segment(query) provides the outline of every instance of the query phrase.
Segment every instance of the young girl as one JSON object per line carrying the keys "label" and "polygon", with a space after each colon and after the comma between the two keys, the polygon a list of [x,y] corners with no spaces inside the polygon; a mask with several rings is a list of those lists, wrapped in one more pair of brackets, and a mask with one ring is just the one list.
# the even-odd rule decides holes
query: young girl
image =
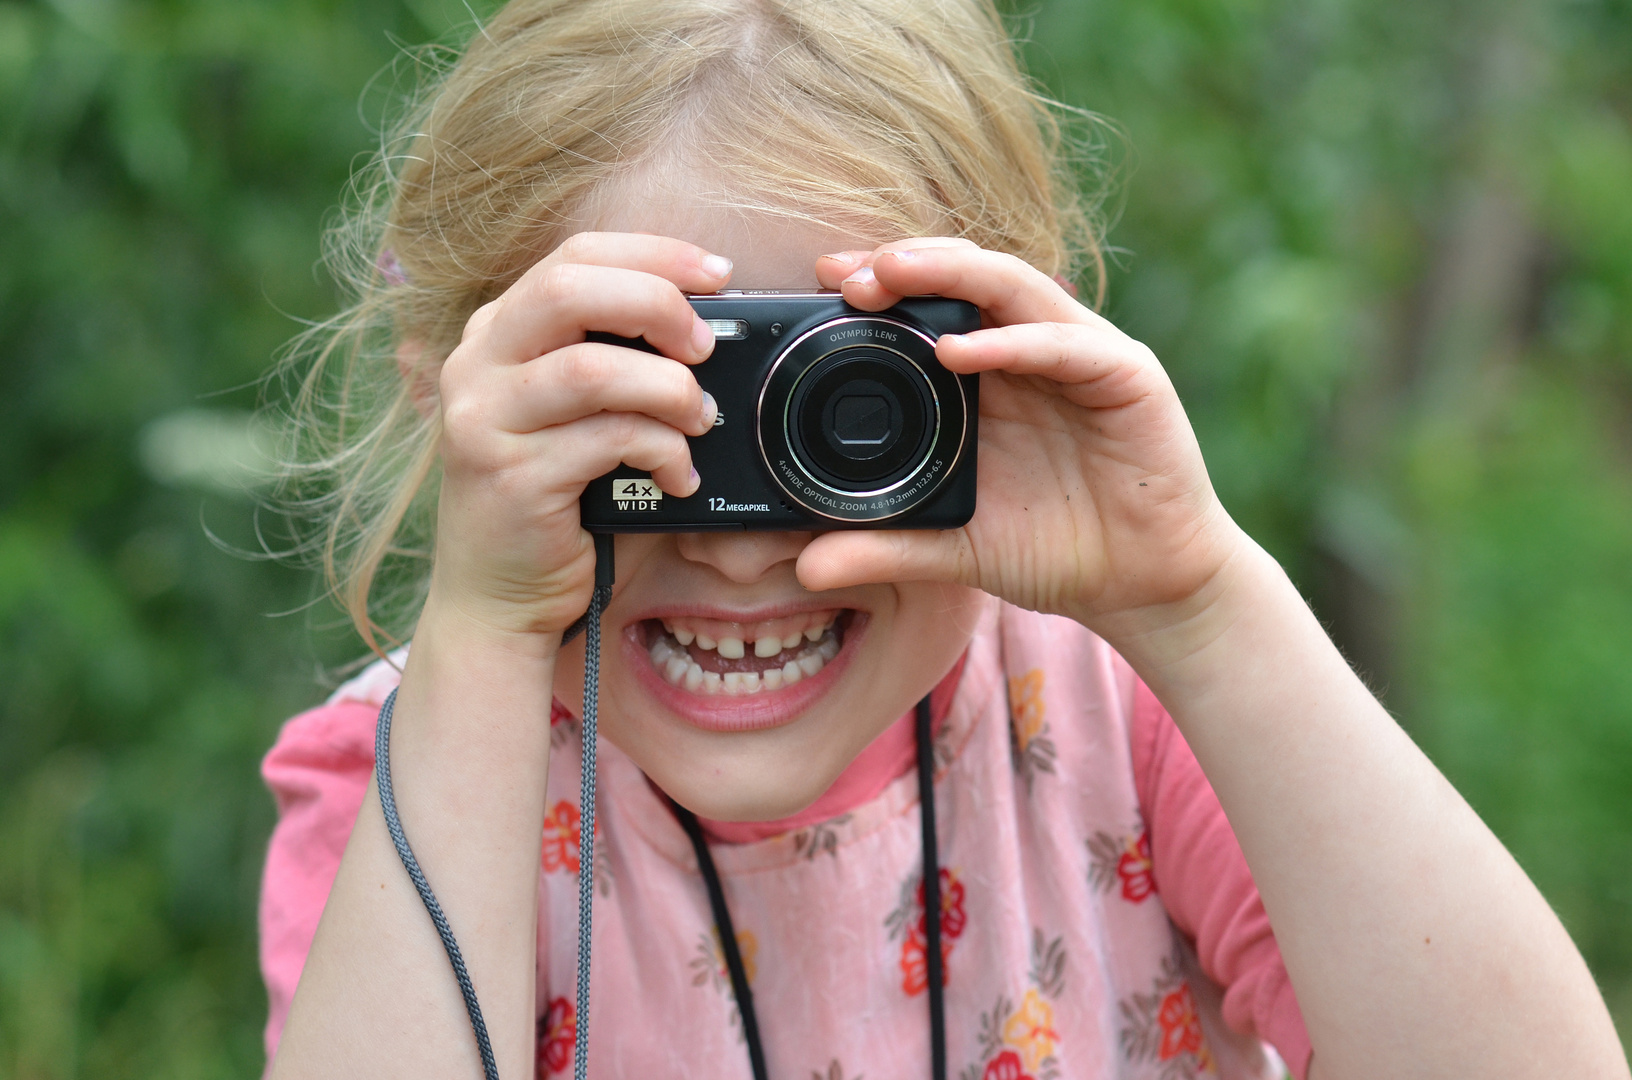
{"label": "young girl", "polygon": [[[583,1029],[597,1076],[682,1078],[748,1076],[744,1033],[698,863],[667,797],[704,818],[773,1077],[908,1078],[929,1072],[929,920],[939,928],[951,1074],[967,1078],[1276,1076],[1278,1055],[1297,1077],[1627,1077],[1616,1034],[1584,964],[1548,906],[1501,846],[1352,674],[1284,574],[1219,506],[1179,400],[1154,356],[1076,300],[1062,276],[1097,256],[1050,123],[985,0],[515,0],[481,31],[418,115],[370,241],[378,268],[334,353],[350,358],[342,402],[389,400],[326,458],[341,474],[330,553],[349,554],[336,576],[367,636],[370,581],[419,500],[434,499],[434,554],[412,645],[287,726],[264,766],[281,812],[261,907],[272,1076],[480,1076],[475,1045],[447,958],[388,837],[372,778],[375,713],[397,688],[391,755],[402,820],[463,948],[504,1077],[564,1072]],[[594,866],[579,863],[577,715],[585,655],[563,632],[588,606],[595,557],[577,514],[584,485],[620,464],[649,472],[671,499],[697,490],[688,439],[708,439],[718,410],[690,373],[714,347],[685,294],[819,285],[870,311],[917,293],[963,298],[982,309],[983,329],[937,342],[940,363],[982,379],[977,513],[962,530],[621,535],[601,666],[601,792]],[[931,698],[940,866],[940,912],[925,914],[912,710]],[[573,1012],[579,874],[598,890],[592,1022]],[[394,343],[382,371],[367,367],[366,332],[383,318]],[[585,340],[594,331],[645,339],[661,356]]]}

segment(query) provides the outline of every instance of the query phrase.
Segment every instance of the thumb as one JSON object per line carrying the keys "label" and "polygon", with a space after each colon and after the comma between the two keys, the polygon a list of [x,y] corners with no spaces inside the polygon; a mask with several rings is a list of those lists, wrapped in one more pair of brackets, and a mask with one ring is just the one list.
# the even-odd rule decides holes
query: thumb
{"label": "thumb", "polygon": [[796,570],[799,581],[809,590],[821,591],[863,584],[911,581],[937,581],[978,586],[973,550],[964,529],[944,531],[838,531],[822,534],[805,547],[798,559]]}

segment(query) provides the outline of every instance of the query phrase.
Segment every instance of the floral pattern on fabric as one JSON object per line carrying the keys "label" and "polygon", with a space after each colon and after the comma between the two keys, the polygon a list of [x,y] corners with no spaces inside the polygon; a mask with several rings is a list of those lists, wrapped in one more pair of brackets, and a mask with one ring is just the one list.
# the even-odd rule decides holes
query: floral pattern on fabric
{"label": "floral pattern on fabric", "polygon": [[[696,953],[689,965],[695,972],[692,982],[696,987],[712,981],[718,991],[730,992],[731,986],[729,969],[717,927],[707,934],[699,935]],[[757,975],[756,963],[758,944],[757,937],[752,931],[745,929],[735,933],[746,979],[751,986]]]}
{"label": "floral pattern on fabric", "polygon": [[580,869],[580,813],[578,807],[569,801],[563,800],[557,802],[547,813],[544,820],[542,847],[542,866],[546,873],[563,871],[576,875]]}
{"label": "floral pattern on fabric", "polygon": [[1009,700],[1011,719],[1011,739],[1014,764],[1029,793],[1038,773],[1054,774],[1057,751],[1046,717],[1046,705],[1043,694],[1045,678],[1041,667],[1008,680]]}
{"label": "floral pattern on fabric", "polygon": [[[902,975],[902,990],[910,997],[926,991],[928,986],[927,927],[922,874],[909,877],[902,887],[900,904],[884,921],[891,941],[901,939],[899,965]],[[939,871],[940,891],[940,924],[943,986],[950,982],[949,960],[954,943],[966,927],[965,888],[953,869],[943,868]]]}
{"label": "floral pattern on fabric", "polygon": [[1031,966],[1029,976],[1033,984],[1050,998],[1058,999],[1064,993],[1066,956],[1063,936],[1048,939],[1040,927],[1033,930]]}
{"label": "floral pattern on fabric", "polygon": [[580,728],[577,720],[569,710],[557,700],[552,700],[550,723],[550,739],[552,748],[558,748],[569,743],[578,741],[580,737]]}
{"label": "floral pattern on fabric", "polygon": [[1005,1022],[1002,1033],[1005,1044],[1017,1049],[1027,1070],[1036,1071],[1047,1061],[1051,1061],[1061,1038],[1054,1028],[1053,1008],[1035,988],[1029,988],[1015,1011]]}
{"label": "floral pattern on fabric", "polygon": [[[543,826],[541,849],[541,864],[546,873],[562,872],[576,876],[580,871],[581,814],[578,806],[571,801],[560,800],[546,814]],[[602,844],[597,844],[595,855],[595,879],[597,890],[604,896],[610,895],[611,873],[610,861]],[[605,837],[597,821],[596,836],[598,842]]]}
{"label": "floral pattern on fabric", "polygon": [[818,823],[809,828],[796,831],[792,836],[796,851],[807,859],[815,859],[818,854],[827,854],[836,857],[839,838],[841,828],[850,822],[852,816],[847,813],[830,820]]}
{"label": "floral pattern on fabric", "polygon": [[1124,1021],[1119,1038],[1125,1057],[1131,1062],[1154,1062],[1159,1063],[1161,1080],[1193,1080],[1218,1073],[1206,1042],[1196,1002],[1178,955],[1165,959],[1149,993],[1134,993],[1118,1004]]}
{"label": "floral pattern on fabric", "polygon": [[1005,1050],[992,1059],[987,1065],[979,1080],[1034,1080],[1033,1076],[1026,1072],[1019,1054],[1012,1050]]}
{"label": "floral pattern on fabric", "polygon": [[[692,986],[713,985],[716,991],[725,995],[733,1001],[730,1020],[739,1042],[745,1042],[740,1010],[736,1005],[729,969],[717,927],[699,936],[695,953],[688,966],[694,971]],[[757,975],[758,938],[751,930],[743,929],[735,933],[746,980],[751,987]]]}
{"label": "floral pattern on fabric", "polygon": [[1001,994],[992,1010],[981,1015],[979,1032],[980,1060],[964,1068],[959,1080],[1058,1080],[1062,1069],[1056,1054],[1063,1040],[1055,1025],[1053,1000],[1057,1000],[1064,991],[1066,959],[1063,936],[1050,939],[1041,928],[1033,928],[1029,977],[1031,983],[1017,1003]]}
{"label": "floral pattern on fabric", "polygon": [[970,1065],[960,1075],[960,1080],[1058,1080],[1060,1073],[1056,1052],[1062,1039],[1054,1026],[1053,1005],[1034,987],[1030,987],[1017,1005],[1006,995],[999,996],[992,1010],[980,1016],[979,1036],[981,1061]]}
{"label": "floral pattern on fabric", "polygon": [[542,1077],[565,1072],[572,1063],[577,1035],[575,1009],[567,997],[558,997],[551,1000],[544,1014],[538,1019],[536,1029],[536,1074]]}
{"label": "floral pattern on fabric", "polygon": [[1119,887],[1122,898],[1131,903],[1139,904],[1157,894],[1149,831],[1142,824],[1131,834],[1120,839],[1104,831],[1097,832],[1088,842],[1090,857],[1089,879],[1095,888],[1105,893]]}

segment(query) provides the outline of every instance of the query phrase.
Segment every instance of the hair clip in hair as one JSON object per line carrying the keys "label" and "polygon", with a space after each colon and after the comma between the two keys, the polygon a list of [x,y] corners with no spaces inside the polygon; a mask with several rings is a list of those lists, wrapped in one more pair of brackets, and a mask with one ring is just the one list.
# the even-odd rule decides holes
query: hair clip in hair
{"label": "hair clip in hair", "polygon": [[375,261],[375,265],[387,283],[392,286],[402,286],[409,280],[393,250],[386,248],[381,251]]}

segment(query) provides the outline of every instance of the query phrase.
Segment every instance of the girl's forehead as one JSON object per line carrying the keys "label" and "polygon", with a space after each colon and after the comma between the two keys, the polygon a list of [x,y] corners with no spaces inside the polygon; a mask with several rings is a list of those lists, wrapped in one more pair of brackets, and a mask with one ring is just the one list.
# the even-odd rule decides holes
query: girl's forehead
{"label": "girl's forehead", "polygon": [[801,217],[796,211],[776,210],[770,194],[756,200],[733,198],[693,170],[681,169],[660,178],[646,171],[614,180],[602,187],[569,225],[569,232],[590,231],[651,233],[688,241],[734,261],[731,288],[810,288],[816,285],[814,263],[821,254],[854,249],[870,249],[880,242],[877,238]]}

